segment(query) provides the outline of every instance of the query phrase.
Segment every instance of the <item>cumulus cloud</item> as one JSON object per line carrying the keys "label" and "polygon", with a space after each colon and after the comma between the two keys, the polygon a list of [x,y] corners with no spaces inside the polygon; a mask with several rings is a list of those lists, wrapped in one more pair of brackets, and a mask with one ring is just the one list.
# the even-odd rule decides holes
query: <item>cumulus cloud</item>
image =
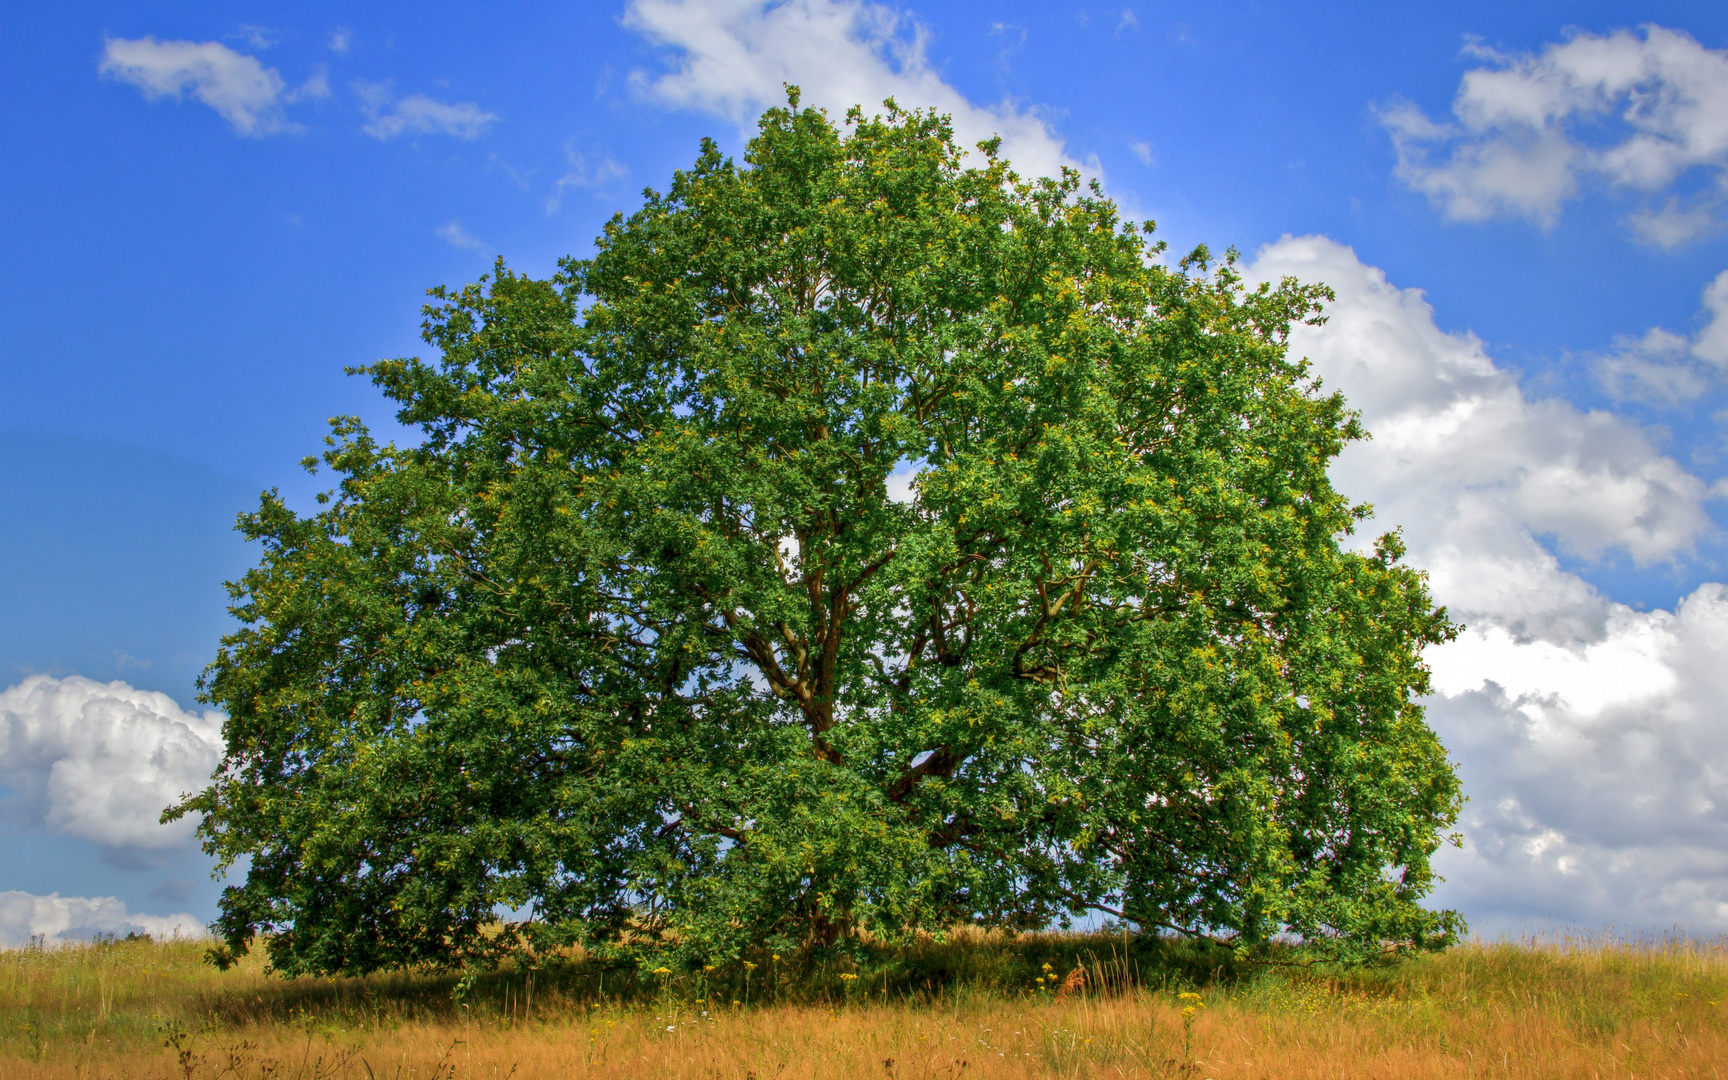
{"label": "cumulus cloud", "polygon": [[1723,272],[1704,288],[1701,300],[1698,333],[1689,337],[1661,328],[1652,328],[1640,337],[1619,339],[1613,350],[1595,362],[1595,373],[1606,391],[1621,399],[1674,403],[1692,399],[1728,378],[1728,271]]}
{"label": "cumulus cloud", "polygon": [[1459,763],[1470,800],[1463,823],[1467,847],[1439,856],[1448,881],[1439,898],[1468,912],[1483,929],[1511,929],[1543,919],[1638,928],[1680,925],[1711,931],[1728,930],[1728,733],[1719,702],[1728,699],[1728,586],[1706,583],[1671,611],[1640,612],[1612,601],[1562,566],[1542,540],[1587,557],[1621,551],[1646,564],[1681,556],[1711,528],[1702,506],[1709,492],[1627,420],[1527,396],[1473,335],[1441,332],[1419,290],[1399,288],[1341,244],[1320,237],[1286,238],[1257,254],[1253,276],[1325,281],[1339,293],[1326,325],[1293,334],[1292,349],[1311,358],[1317,374],[1360,409],[1374,439],[1347,449],[1333,471],[1341,490],[1376,505],[1377,530],[1401,525],[1413,562],[1431,572],[1436,597],[1469,627],[1458,641],[1429,651],[1437,694],[1429,701],[1429,718]]}
{"label": "cumulus cloud", "polygon": [[221,715],[211,712],[197,714],[183,710],[167,695],[139,690],[119,681],[103,683],[77,676],[59,679],[37,674],[0,693],[0,782],[12,792],[0,800],[0,815],[16,824],[52,830],[118,848],[165,849],[189,845],[195,822],[188,818],[165,826],[158,821],[162,810],[185,795],[205,787],[222,754]]}
{"label": "cumulus cloud", "polygon": [[1350,249],[1322,237],[1286,238],[1261,252],[1254,265],[1256,275],[1328,282],[1339,294],[1324,328],[1298,328],[1291,347],[1312,357],[1317,372],[1361,411],[1374,439],[1346,450],[1333,474],[1346,491],[1376,504],[1383,522],[1401,524],[1433,574],[1437,588],[1454,606],[1514,618],[1520,633],[1572,635],[1587,587],[1563,571],[1537,538],[1550,537],[1563,551],[1590,559],[1622,550],[1643,566],[1685,555],[1711,527],[1703,506],[1707,486],[1656,447],[1644,430],[1606,411],[1582,411],[1561,400],[1531,400],[1474,335],[1445,333],[1435,325],[1432,309],[1419,290],[1397,288],[1378,269],[1362,264]]}
{"label": "cumulus cloud", "polygon": [[288,88],[279,73],[253,57],[235,51],[218,42],[160,41],[150,35],[137,39],[107,38],[98,70],[103,75],[137,87],[148,99],[181,98],[188,92],[222,116],[237,133],[246,136],[263,136],[290,130],[281,108]]}
{"label": "cumulus cloud", "polygon": [[[1502,214],[1520,215],[1547,227],[1588,175],[1649,194],[1663,191],[1692,169],[1706,169],[1720,188],[1728,179],[1728,50],[1709,50],[1685,33],[1650,24],[1639,31],[1621,30],[1605,35],[1577,33],[1536,53],[1506,53],[1472,44],[1465,53],[1483,65],[1465,73],[1452,106],[1453,121],[1435,122],[1410,103],[1395,103],[1380,110],[1382,122],[1394,139],[1398,178],[1430,198],[1454,219],[1476,221]],[[1716,196],[1705,196],[1705,203],[1670,200],[1660,210],[1640,210],[1630,223],[1643,239],[1667,247],[1677,246],[1715,226],[1708,206]]]}
{"label": "cumulus cloud", "polygon": [[419,93],[392,100],[389,84],[361,83],[355,86],[368,121],[361,129],[364,133],[380,140],[387,140],[406,134],[447,134],[462,139],[475,139],[500,118],[472,102],[444,103]]}
{"label": "cumulus cloud", "polygon": [[0,891],[0,945],[21,945],[35,938],[48,945],[57,945],[107,935],[147,934],[156,938],[200,938],[208,936],[204,925],[192,915],[184,914],[161,916],[128,912],[125,904],[115,898],[63,897],[56,893],[42,896],[19,891]]}
{"label": "cumulus cloud", "polygon": [[1598,639],[1565,647],[1517,640],[1491,622],[1435,656],[1437,697],[1430,714],[1460,762],[1473,799],[1464,821],[1470,844],[1446,860],[1452,901],[1502,924],[1549,919],[1643,929],[1675,925],[1718,933],[1728,928],[1728,730],[1721,713],[1728,683],[1728,587],[1712,582],[1698,588],[1672,611],[1636,612],[1615,604]]}
{"label": "cumulus cloud", "polygon": [[630,0],[623,22],[674,54],[671,70],[655,78],[639,71],[631,78],[640,92],[665,105],[709,112],[742,124],[752,121],[763,107],[784,101],[784,83],[800,86],[806,102],[826,108],[837,117],[856,104],[871,110],[891,96],[903,107],[933,107],[952,116],[958,138],[965,147],[999,134],[1003,153],[1023,175],[1056,175],[1064,165],[1096,175],[1096,162],[1083,166],[1068,155],[1063,141],[1045,119],[1007,100],[993,106],[977,106],[941,78],[926,56],[927,31],[912,18],[884,5],[858,0]]}

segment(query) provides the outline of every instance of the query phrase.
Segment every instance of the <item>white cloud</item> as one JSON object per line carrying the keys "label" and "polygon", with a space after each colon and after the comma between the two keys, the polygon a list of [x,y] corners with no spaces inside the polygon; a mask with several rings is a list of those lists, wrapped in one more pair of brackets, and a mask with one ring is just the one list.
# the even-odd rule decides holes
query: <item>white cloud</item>
{"label": "white cloud", "polygon": [[1612,352],[1595,363],[1596,376],[1610,394],[1619,398],[1673,403],[1693,399],[1728,377],[1728,271],[1724,271],[1702,290],[1700,317],[1702,326],[1692,339],[1661,328],[1652,328],[1640,338],[1621,338]]}
{"label": "white cloud", "polygon": [[199,920],[188,914],[161,916],[128,912],[125,904],[115,898],[63,897],[56,893],[43,896],[17,891],[0,891],[0,945],[17,946],[39,937],[48,946],[89,939],[102,935],[148,934],[158,939],[207,937],[206,928]]}
{"label": "white cloud", "polygon": [[1083,166],[1068,155],[1062,140],[1045,119],[1007,100],[994,106],[976,106],[940,77],[926,56],[927,31],[911,17],[884,5],[858,0],[630,0],[623,22],[675,54],[671,71],[656,78],[637,71],[631,79],[641,92],[665,105],[714,113],[741,125],[752,122],[762,108],[784,101],[784,83],[800,86],[805,102],[827,108],[837,121],[854,104],[873,110],[891,96],[904,108],[933,107],[952,116],[958,139],[966,148],[998,134],[1003,138],[1002,153],[1023,175],[1056,175],[1063,166],[1098,174],[1096,162]]}
{"label": "white cloud", "polygon": [[101,74],[135,86],[151,100],[167,97],[178,99],[189,90],[198,100],[213,108],[242,136],[263,136],[291,129],[281,111],[286,85],[277,71],[218,42],[161,41],[147,35],[139,39],[107,38],[98,70]]}
{"label": "white cloud", "polygon": [[1392,135],[1399,159],[1394,173],[1409,186],[1425,194],[1456,220],[1481,221],[1501,213],[1520,214],[1548,227],[1557,217],[1561,203],[1577,191],[1576,149],[1563,135],[1552,131],[1519,132],[1513,137],[1465,142],[1455,147],[1449,160],[1431,165],[1425,143],[1442,142],[1460,136],[1458,128],[1433,124],[1411,104],[1400,103],[1382,111],[1380,120]]}
{"label": "white cloud", "polygon": [[1149,142],[1138,140],[1129,140],[1129,147],[1136,157],[1145,165],[1150,167],[1156,164],[1152,148]]}
{"label": "white cloud", "polygon": [[0,800],[0,815],[23,825],[41,827],[116,847],[159,849],[188,845],[195,822],[190,817],[165,826],[158,821],[164,807],[207,785],[222,753],[221,715],[185,712],[168,695],[138,690],[122,682],[101,683],[78,676],[59,679],[37,674],[0,693],[0,782],[13,792]]}
{"label": "white cloud", "polygon": [[910,461],[900,463],[886,479],[887,497],[892,501],[904,504],[912,504],[917,498],[916,482],[922,470],[922,462]]}
{"label": "white cloud", "polygon": [[1691,344],[1693,355],[1721,370],[1728,370],[1728,271],[1723,271],[1705,288],[1702,298],[1702,306],[1706,322]]}
{"label": "white cloud", "polygon": [[332,52],[338,54],[345,54],[350,51],[352,44],[352,32],[345,28],[340,28],[329,33],[327,40],[327,48]]}
{"label": "white cloud", "polygon": [[1700,201],[1684,202],[1677,197],[1670,197],[1659,209],[1642,208],[1629,215],[1628,222],[1637,238],[1649,244],[1671,251],[1720,227],[1710,205]]}
{"label": "white cloud", "polygon": [[392,101],[388,84],[360,83],[355,86],[368,121],[360,130],[374,138],[386,140],[405,134],[447,134],[463,139],[475,139],[500,118],[472,102],[444,103],[421,94],[414,94]]}
{"label": "white cloud", "polygon": [[1728,931],[1728,730],[1721,707],[1728,691],[1728,587],[1713,583],[1700,586],[1673,611],[1635,612],[1614,604],[1600,639],[1572,647],[1517,640],[1490,623],[1434,657],[1439,690],[1429,714],[1460,763],[1473,800],[1464,819],[1470,845],[1445,859],[1451,901],[1503,925],[1536,918],[1636,928],[1682,926],[1704,931]]}
{"label": "white cloud", "polygon": [[1719,703],[1728,699],[1728,585],[1704,584],[1671,611],[1640,612],[1611,601],[1559,563],[1538,537],[1586,556],[1622,551],[1647,564],[1681,556],[1709,530],[1703,486],[1623,418],[1527,397],[1474,336],[1441,332],[1420,292],[1397,288],[1343,246],[1320,237],[1287,238],[1259,252],[1251,271],[1260,280],[1289,275],[1326,282],[1339,293],[1326,326],[1296,331],[1291,346],[1358,409],[1375,438],[1347,449],[1332,472],[1342,491],[1376,505],[1377,519],[1364,534],[1402,525],[1412,562],[1430,571],[1436,598],[1470,627],[1456,643],[1429,650],[1437,694],[1429,702],[1429,718],[1458,762],[1470,800],[1462,823],[1468,846],[1437,857],[1448,882],[1436,899],[1466,911],[1483,930],[1510,929],[1541,919],[1637,929],[1678,925],[1709,931],[1728,930],[1728,732]]}
{"label": "white cloud", "polygon": [[324,65],[320,64],[315,66],[313,73],[304,83],[288,92],[284,97],[285,101],[291,103],[302,100],[318,100],[327,98],[332,94],[328,78],[328,71]]}
{"label": "white cloud", "polygon": [[1639,338],[1622,337],[1616,340],[1614,351],[1596,361],[1593,367],[1597,378],[1609,395],[1618,399],[1673,403],[1694,399],[1709,388],[1709,380],[1692,361],[1690,343],[1685,337],[1654,327]]}
{"label": "white cloud", "polygon": [[[1458,220],[1482,220],[1502,213],[1523,216],[1547,227],[1587,175],[1650,194],[1664,190],[1694,168],[1709,170],[1719,185],[1728,179],[1728,51],[1708,49],[1684,33],[1649,24],[1637,32],[1621,30],[1605,35],[1578,33],[1535,54],[1502,53],[1473,44],[1465,53],[1485,64],[1465,73],[1453,104],[1454,122],[1436,123],[1408,102],[1382,109],[1381,119],[1392,135],[1398,156],[1397,176]],[[1631,219],[1634,229],[1648,241],[1672,247],[1715,226],[1702,204],[1684,208],[1672,202],[1659,211],[1642,210]]]}
{"label": "white cloud", "polygon": [[[1322,237],[1287,238],[1259,253],[1253,273],[1267,279],[1286,274],[1331,285],[1339,294],[1324,328],[1297,328],[1292,347],[1313,357],[1317,372],[1360,410],[1374,439],[1347,449],[1333,473],[1347,492],[1375,502],[1384,521],[1401,524],[1430,564],[1442,594],[1471,611],[1524,612],[1534,633],[1544,624],[1540,610],[1573,611],[1577,590],[1534,537],[1551,536],[1568,552],[1591,558],[1620,549],[1644,565],[1686,554],[1711,525],[1701,506],[1706,486],[1655,447],[1644,431],[1610,413],[1580,410],[1562,401],[1528,399],[1512,376],[1497,367],[1474,335],[1443,333],[1421,291],[1394,287],[1378,269],[1362,264],[1350,249]],[[1550,565],[1542,600],[1530,592],[1533,568]]]}
{"label": "white cloud", "polygon": [[460,221],[454,219],[435,230],[437,235],[452,246],[460,250],[483,250],[489,247],[485,242],[467,231]]}

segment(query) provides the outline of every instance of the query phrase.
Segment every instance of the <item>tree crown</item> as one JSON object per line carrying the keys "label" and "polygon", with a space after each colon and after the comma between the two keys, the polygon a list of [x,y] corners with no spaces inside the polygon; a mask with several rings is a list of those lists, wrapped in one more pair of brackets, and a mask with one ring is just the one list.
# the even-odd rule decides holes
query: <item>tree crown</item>
{"label": "tree crown", "polygon": [[169,811],[203,813],[202,836],[225,866],[249,858],[244,882],[225,891],[219,930],[236,951],[262,930],[275,967],[289,973],[468,962],[570,945],[664,962],[720,962],[758,948],[826,947],[973,921],[1027,928],[1101,909],[1158,930],[1214,936],[1251,949],[1283,933],[1347,957],[1444,943],[1461,924],[1423,907],[1431,852],[1458,812],[1458,783],[1417,701],[1429,688],[1420,650],[1456,632],[1390,535],[1367,555],[1339,544],[1366,512],[1332,489],[1325,470],[1360,424],[1284,347],[1292,323],[1319,318],[1326,290],[1289,281],[1247,289],[1233,263],[1200,249],[1177,266],[1078,176],[1023,180],[986,143],[968,160],[942,116],[894,107],[838,125],[793,100],[765,114],[740,164],[706,141],[696,162],[547,281],[497,270],[459,291],[433,290],[424,331],[440,358],[386,360],[364,369],[421,437],[413,446],[379,445],[355,419],[336,421],[323,461],[340,479],[317,513],[298,516],[273,492],[241,524],[263,558],[232,590],[239,622],[204,677],[205,699],[227,709],[227,755],[211,787]]}

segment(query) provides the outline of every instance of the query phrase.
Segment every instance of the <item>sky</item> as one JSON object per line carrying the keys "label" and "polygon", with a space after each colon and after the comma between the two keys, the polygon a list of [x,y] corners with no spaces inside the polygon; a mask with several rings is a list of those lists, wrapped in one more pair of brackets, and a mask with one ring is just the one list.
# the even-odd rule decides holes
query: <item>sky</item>
{"label": "sky", "polygon": [[1728,6],[1698,3],[1348,4],[882,4],[841,0],[620,0],[585,5],[239,3],[9,5],[0,46],[0,422],[0,941],[196,928],[214,916],[219,888],[186,823],[159,825],[160,807],[202,784],[220,754],[220,718],[196,701],[195,681],[228,624],[224,586],[255,558],[231,527],[266,488],[308,507],[319,483],[298,467],[339,414],[395,432],[388,408],[345,367],[425,351],[417,337],[426,288],[475,280],[498,257],[533,275],[588,252],[603,223],[693,160],[704,135],[735,153],[786,82],[835,114],[885,99],[947,111],[968,142],[997,134],[1022,173],[1077,167],[1172,246],[1240,250],[1249,278],[1324,281],[1337,292],[1328,322],[1291,342],[1361,413],[1374,438],[1347,449],[1332,472],[1342,490],[1377,509],[1361,540],[1397,527],[1465,634],[1427,654],[1436,678],[1428,710],[1470,797],[1432,902],[1459,909],[1483,935],[1580,927],[1619,932],[1728,933],[1728,102]]}

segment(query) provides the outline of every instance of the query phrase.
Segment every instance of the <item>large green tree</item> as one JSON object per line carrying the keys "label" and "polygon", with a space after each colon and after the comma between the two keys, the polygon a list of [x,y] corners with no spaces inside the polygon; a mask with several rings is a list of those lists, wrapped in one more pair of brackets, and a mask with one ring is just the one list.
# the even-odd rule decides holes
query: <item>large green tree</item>
{"label": "large green tree", "polygon": [[169,811],[201,814],[206,849],[245,878],[224,892],[218,931],[235,952],[261,934],[273,966],[287,974],[472,963],[575,943],[656,963],[721,963],[757,948],[818,947],[969,922],[1031,928],[1096,909],[1146,927],[1254,945],[1293,934],[1344,956],[1441,944],[1458,930],[1457,916],[1418,906],[1433,882],[1428,859],[1459,809],[1458,783],[1417,702],[1429,685],[1420,650],[1456,632],[1390,536],[1365,556],[1339,544],[1365,514],[1330,487],[1327,466],[1361,428],[1285,349],[1290,325],[1319,317],[1325,290],[1291,282],[1252,289],[1201,250],[1176,266],[1077,176],[1023,181],[985,144],[968,160],[942,116],[896,109],[836,124],[790,102],[764,115],[740,165],[706,143],[697,161],[548,281],[497,271],[426,308],[425,336],[442,357],[383,361],[365,369],[417,435],[412,445],[381,445],[354,419],[338,421],[323,458],[340,483],[305,517],[271,493],[241,524],[263,558],[232,590],[238,622],[203,681],[205,700],[226,710],[226,756],[212,786]]}

